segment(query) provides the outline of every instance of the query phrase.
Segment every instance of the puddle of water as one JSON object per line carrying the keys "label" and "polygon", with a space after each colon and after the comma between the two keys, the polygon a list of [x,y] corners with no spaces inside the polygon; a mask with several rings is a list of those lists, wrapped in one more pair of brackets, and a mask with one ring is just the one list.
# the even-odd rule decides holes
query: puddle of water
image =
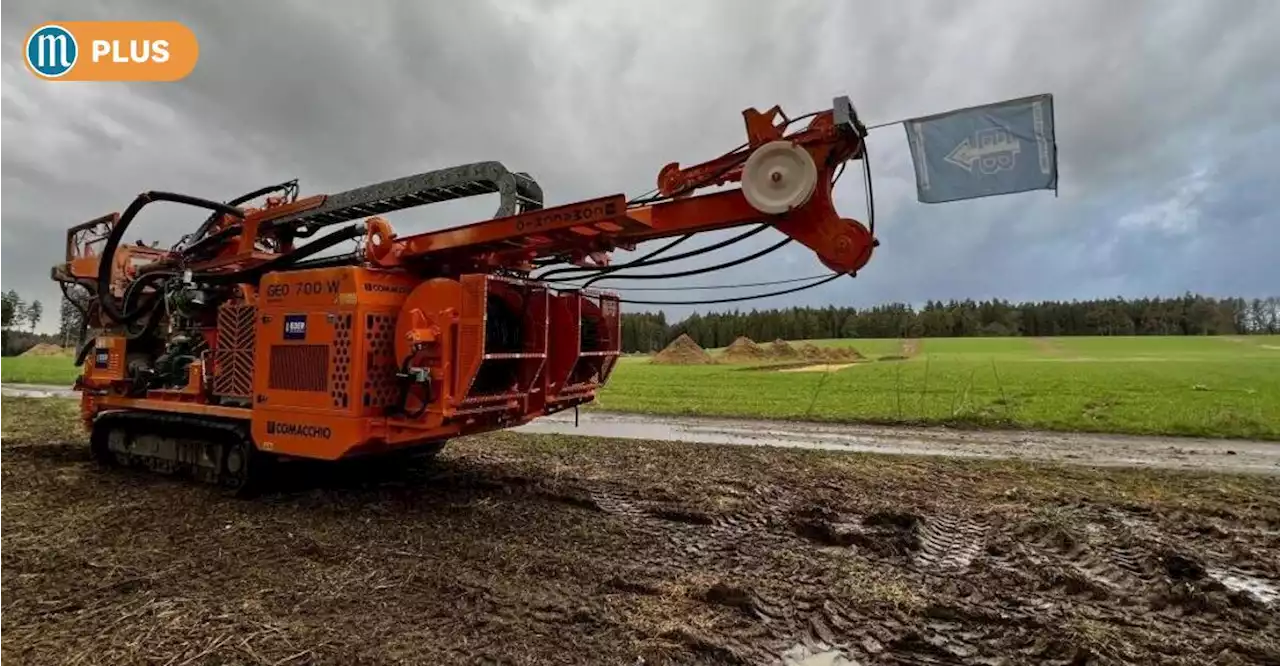
{"label": "puddle of water", "polygon": [[819,643],[812,646],[801,644],[794,645],[782,654],[782,663],[786,666],[859,666],[859,662],[855,661],[843,652],[837,649],[833,649],[823,644]]}
{"label": "puddle of water", "polygon": [[1270,605],[1280,600],[1280,590],[1270,582],[1238,571],[1222,570],[1208,570],[1207,574],[1232,591],[1244,593],[1249,595],[1266,605]]}

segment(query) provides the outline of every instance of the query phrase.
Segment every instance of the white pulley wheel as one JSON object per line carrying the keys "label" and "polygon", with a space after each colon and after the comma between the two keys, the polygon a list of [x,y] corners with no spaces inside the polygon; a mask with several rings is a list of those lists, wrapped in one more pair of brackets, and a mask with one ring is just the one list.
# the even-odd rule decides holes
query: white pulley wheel
{"label": "white pulley wheel", "polygon": [[753,207],[763,213],[770,214],[784,213],[807,202],[816,187],[818,176],[816,165],[806,149],[789,141],[779,140],[766,144],[755,151],[747,160],[743,168],[741,183],[744,196]]}

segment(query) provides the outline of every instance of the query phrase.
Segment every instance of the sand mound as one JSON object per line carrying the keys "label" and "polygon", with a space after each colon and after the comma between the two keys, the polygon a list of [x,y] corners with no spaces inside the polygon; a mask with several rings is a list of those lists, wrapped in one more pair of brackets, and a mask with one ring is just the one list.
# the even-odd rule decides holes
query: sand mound
{"label": "sand mound", "polygon": [[730,362],[750,362],[762,360],[767,356],[765,349],[746,336],[740,336],[731,343],[723,352],[721,357]]}
{"label": "sand mound", "polygon": [[849,347],[829,347],[822,350],[823,355],[827,360],[842,361],[852,361],[861,360],[864,358],[856,349]]}
{"label": "sand mound", "polygon": [[45,343],[38,343],[20,355],[23,356],[60,356],[69,354],[66,350],[56,345]]}
{"label": "sand mound", "polygon": [[689,365],[710,364],[714,363],[713,358],[691,338],[687,334],[683,334],[652,358],[651,363],[671,365]]}
{"label": "sand mound", "polygon": [[784,340],[777,339],[769,345],[769,354],[772,358],[779,359],[793,359],[798,357],[799,353],[794,347]]}
{"label": "sand mound", "polygon": [[833,361],[838,362],[862,361],[865,357],[853,347],[820,347],[806,342],[799,347],[798,355],[806,361],[821,362]]}
{"label": "sand mound", "polygon": [[818,361],[825,360],[825,356],[823,350],[812,344],[806,342],[799,347],[798,353],[804,360],[811,361]]}

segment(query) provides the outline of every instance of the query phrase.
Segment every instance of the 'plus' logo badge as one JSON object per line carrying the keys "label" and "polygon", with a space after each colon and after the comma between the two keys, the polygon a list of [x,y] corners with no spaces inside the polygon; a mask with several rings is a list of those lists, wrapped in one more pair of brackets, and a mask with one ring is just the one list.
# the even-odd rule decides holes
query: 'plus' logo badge
{"label": "'plus' logo badge", "polygon": [[29,33],[24,42],[24,60],[27,68],[36,78],[50,82],[101,81],[176,81],[185,77],[192,71],[199,57],[199,45],[194,33],[182,24],[170,21],[61,21],[57,23],[39,24]]}

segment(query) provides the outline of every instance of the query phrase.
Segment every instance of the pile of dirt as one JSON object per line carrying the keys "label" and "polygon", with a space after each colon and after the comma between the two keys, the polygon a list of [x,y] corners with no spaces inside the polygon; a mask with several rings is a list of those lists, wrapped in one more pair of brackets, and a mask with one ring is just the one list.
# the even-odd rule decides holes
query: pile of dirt
{"label": "pile of dirt", "polygon": [[827,359],[822,349],[811,343],[806,342],[801,345],[797,353],[806,361],[822,361]]}
{"label": "pile of dirt", "polygon": [[765,349],[749,338],[741,335],[731,343],[724,351],[721,356],[725,360],[732,363],[743,362],[755,362],[765,359],[767,355]]}
{"label": "pile of dirt", "polygon": [[56,345],[45,343],[38,343],[20,355],[23,356],[59,356],[68,355],[68,351]]}
{"label": "pile of dirt", "polygon": [[864,358],[856,349],[849,347],[829,347],[822,350],[823,355],[827,360],[838,361],[852,361],[863,360]]}
{"label": "pile of dirt", "polygon": [[781,339],[777,339],[770,345],[769,352],[770,357],[781,360],[799,358],[799,352],[787,342]]}
{"label": "pile of dirt", "polygon": [[805,361],[816,362],[850,362],[864,360],[864,356],[857,350],[851,347],[819,347],[811,343],[806,342],[799,347],[796,354]]}
{"label": "pile of dirt", "polygon": [[670,365],[691,365],[714,364],[714,359],[687,334],[683,334],[652,358],[651,363]]}

